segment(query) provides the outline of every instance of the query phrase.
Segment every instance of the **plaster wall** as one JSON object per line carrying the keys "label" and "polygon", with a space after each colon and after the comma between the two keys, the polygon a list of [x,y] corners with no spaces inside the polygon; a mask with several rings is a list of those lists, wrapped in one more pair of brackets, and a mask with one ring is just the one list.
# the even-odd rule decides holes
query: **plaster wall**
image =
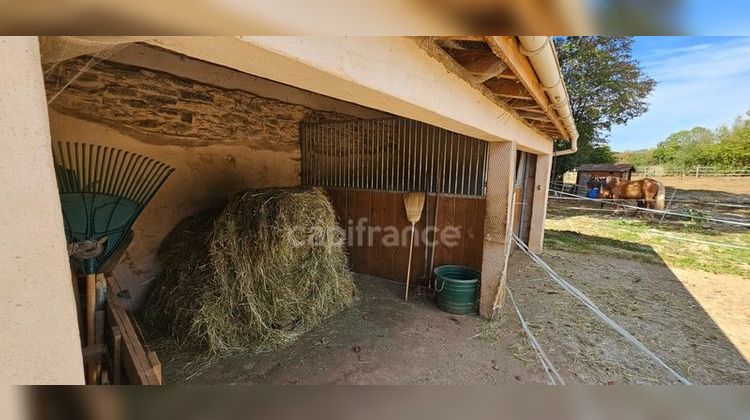
{"label": "plaster wall", "polygon": [[84,382],[82,358],[72,284],[64,234],[60,202],[54,173],[46,102],[37,37],[0,37],[0,140],[3,150],[0,159],[0,256],[0,384],[80,384]]}
{"label": "plaster wall", "polygon": [[134,226],[135,237],[114,273],[122,285],[130,290],[132,306],[137,307],[142,304],[149,289],[149,285],[159,271],[160,265],[156,254],[162,240],[180,220],[188,216],[224,204],[230,194],[241,189],[299,185],[299,150],[275,151],[248,146],[219,144],[200,147],[185,145],[159,145],[140,141],[118,130],[105,125],[83,120],[51,110],[49,114],[53,141],[80,141],[114,147],[145,155],[168,164],[176,169],[141,215]]}

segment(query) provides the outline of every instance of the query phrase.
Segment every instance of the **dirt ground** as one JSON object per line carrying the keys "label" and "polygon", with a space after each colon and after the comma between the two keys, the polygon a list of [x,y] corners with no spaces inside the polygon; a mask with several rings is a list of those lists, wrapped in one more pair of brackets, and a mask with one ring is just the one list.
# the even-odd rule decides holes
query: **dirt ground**
{"label": "dirt ground", "polygon": [[[750,366],[736,348],[748,352],[750,322],[746,305],[750,298],[750,289],[744,285],[745,279],[724,275],[676,275],[665,265],[660,266],[626,259],[601,259],[594,255],[560,251],[546,251],[543,258],[556,272],[586,294],[607,314],[623,326],[672,367],[696,384],[750,384]],[[573,297],[555,284],[523,254],[517,251],[512,257],[509,266],[510,286],[527,321],[562,376],[568,383],[607,384],[638,383],[675,383],[673,378],[599,320]],[[743,310],[737,314],[725,306]],[[723,329],[730,332],[729,339]]]}
{"label": "dirt ground", "polygon": [[[690,212],[720,218],[743,220],[750,220],[750,177],[706,177],[702,178],[690,177],[654,177],[664,184],[666,188],[665,195],[666,201],[674,200],[669,206],[668,210],[682,212]],[[693,200],[697,202],[686,202]]]}
{"label": "dirt ground", "polygon": [[216,384],[482,384],[545,383],[546,379],[515,318],[506,314],[501,321],[488,322],[475,315],[456,316],[440,311],[431,300],[419,297],[407,303],[403,301],[403,284],[359,274],[357,280],[360,297],[353,307],[328,319],[321,325],[309,331],[288,347],[260,354],[236,353],[217,358],[200,360],[196,355],[177,354],[172,350],[158,349],[164,365],[165,383]]}
{"label": "dirt ground", "polygon": [[[750,384],[750,285],[742,269],[744,249],[704,249],[712,259],[700,259],[678,249],[706,247],[688,242],[671,243],[663,234],[745,246],[747,228],[707,225],[690,221],[639,221],[631,216],[556,208],[569,203],[550,204],[550,243],[542,256],[557,272],[590,297],[604,311],[686,378],[697,384]],[[407,303],[402,301],[403,284],[358,274],[359,299],[355,305],[305,333],[293,345],[263,353],[234,353],[211,357],[183,353],[163,343],[157,348],[164,365],[165,383],[216,384],[489,384],[546,383],[546,377],[508,302],[500,322],[486,322],[475,315],[455,316],[439,311],[431,300],[418,297]],[[519,250],[512,255],[508,270],[509,284],[530,327],[565,381],[574,384],[674,384],[676,380],[603,323],[573,297],[555,284]],[[750,205],[750,178],[664,178],[669,198],[674,187],[679,199],[740,205],[736,208],[684,203],[680,210],[747,218],[746,205]],[[587,230],[578,224],[581,213],[588,215]],[[714,257],[728,259],[727,266],[712,262]],[[562,231],[553,233],[555,222]],[[593,229],[594,220],[602,230]]]}
{"label": "dirt ground", "polygon": [[[711,199],[712,197],[719,199],[723,197],[731,200],[736,198],[734,194],[750,194],[750,177],[654,177],[662,182],[668,187],[686,191],[692,191],[696,194],[701,195],[700,191],[705,191],[703,198]],[[747,197],[745,197],[742,201],[747,201]]]}
{"label": "dirt ground", "polygon": [[[658,218],[550,199],[543,258],[555,271],[590,297],[598,306],[690,381],[701,384],[750,384],[750,280],[748,276],[748,228],[679,218]],[[523,254],[516,251],[511,260],[509,270],[510,284],[537,337],[564,377],[587,383],[672,383],[674,379],[599,321],[570,295],[554,283]],[[750,215],[750,178],[659,178],[667,187],[667,199],[676,191],[675,200],[695,200],[691,203],[673,203],[672,211],[746,221]]]}

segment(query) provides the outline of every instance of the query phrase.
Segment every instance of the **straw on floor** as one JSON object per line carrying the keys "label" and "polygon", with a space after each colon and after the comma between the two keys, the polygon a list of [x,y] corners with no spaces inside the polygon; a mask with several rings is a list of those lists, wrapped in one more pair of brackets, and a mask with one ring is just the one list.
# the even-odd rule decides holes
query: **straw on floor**
{"label": "straw on floor", "polygon": [[149,325],[166,325],[179,344],[214,351],[237,349],[264,349],[290,342],[304,330],[352,304],[356,291],[341,240],[342,236],[331,204],[323,190],[312,188],[249,190],[235,194],[223,210],[198,215],[184,220],[166,238],[159,253],[164,269],[148,300],[143,317]]}

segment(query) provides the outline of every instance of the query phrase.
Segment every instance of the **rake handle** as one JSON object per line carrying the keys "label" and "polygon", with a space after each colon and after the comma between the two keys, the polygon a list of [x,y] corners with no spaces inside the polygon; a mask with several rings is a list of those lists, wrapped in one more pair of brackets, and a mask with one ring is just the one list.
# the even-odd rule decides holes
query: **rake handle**
{"label": "rake handle", "polygon": [[95,310],[96,288],[96,274],[86,274],[86,313],[87,331],[86,335],[87,339],[87,345],[91,346],[91,345],[95,344]]}
{"label": "rake handle", "polygon": [[[95,343],[96,334],[95,329],[95,314],[96,292],[96,274],[87,274],[86,277],[86,330],[87,347],[92,348]],[[96,371],[94,363],[89,363],[87,367],[88,381],[89,384],[96,384]]]}
{"label": "rake handle", "polygon": [[407,271],[406,284],[405,297],[405,301],[408,301],[409,286],[410,280],[410,276],[412,263],[413,247],[414,237],[415,225],[412,221],[411,226],[411,235],[409,251],[408,266]]}

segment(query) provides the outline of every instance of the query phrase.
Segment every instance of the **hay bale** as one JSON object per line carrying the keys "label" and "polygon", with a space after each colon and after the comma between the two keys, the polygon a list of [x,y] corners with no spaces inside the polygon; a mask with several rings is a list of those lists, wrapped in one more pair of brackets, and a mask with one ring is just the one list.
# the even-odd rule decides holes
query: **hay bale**
{"label": "hay bale", "polygon": [[247,190],[236,194],[221,211],[202,214],[184,220],[165,239],[159,252],[164,268],[149,298],[144,313],[144,319],[151,325],[166,324],[179,343],[216,351],[253,348],[262,349],[288,343],[309,327],[352,304],[355,288],[341,240],[342,236],[331,204],[323,191],[315,188],[276,189]]}

